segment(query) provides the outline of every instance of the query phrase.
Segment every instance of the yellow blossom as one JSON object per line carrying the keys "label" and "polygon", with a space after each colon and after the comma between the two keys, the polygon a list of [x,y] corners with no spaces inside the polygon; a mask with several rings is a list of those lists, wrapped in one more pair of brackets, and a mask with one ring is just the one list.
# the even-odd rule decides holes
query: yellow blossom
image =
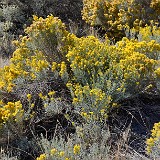
{"label": "yellow blossom", "polygon": [[55,91],[51,91],[47,94],[50,96],[51,96],[55,95]]}
{"label": "yellow blossom", "polygon": [[55,71],[57,67],[57,63],[56,62],[52,62],[52,71],[54,72]]}
{"label": "yellow blossom", "polygon": [[81,154],[80,153],[81,146],[79,144],[75,144],[77,145],[74,145],[73,152],[75,155],[77,154]]}
{"label": "yellow blossom", "polygon": [[65,153],[64,151],[60,151],[59,154],[60,157],[63,157]]}
{"label": "yellow blossom", "polygon": [[31,99],[31,94],[27,94],[27,98],[29,102]]}
{"label": "yellow blossom", "polygon": [[39,97],[42,98],[43,98],[43,97],[42,93],[39,93]]}
{"label": "yellow blossom", "polygon": [[57,153],[57,149],[56,148],[52,148],[54,149],[50,149],[52,150],[50,151],[52,156],[56,154]]}
{"label": "yellow blossom", "polygon": [[77,99],[79,98],[73,98],[73,102],[71,103],[75,104],[80,101]]}
{"label": "yellow blossom", "polygon": [[100,112],[102,115],[105,113],[105,109],[101,109]]}
{"label": "yellow blossom", "polygon": [[45,154],[41,154],[40,156],[35,159],[37,160],[46,160],[46,155]]}

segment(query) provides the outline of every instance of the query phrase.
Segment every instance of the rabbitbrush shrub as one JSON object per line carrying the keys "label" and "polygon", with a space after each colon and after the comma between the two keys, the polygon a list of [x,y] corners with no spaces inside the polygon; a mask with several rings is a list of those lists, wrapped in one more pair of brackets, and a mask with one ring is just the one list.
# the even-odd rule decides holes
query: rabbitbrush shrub
{"label": "rabbitbrush shrub", "polygon": [[5,66],[1,71],[0,75],[1,75],[0,89],[5,90],[9,92],[12,91],[12,88],[17,85],[19,78],[22,82],[22,85],[24,81],[32,81],[40,79],[46,79],[44,78],[50,79],[49,72],[53,79],[58,76],[59,76],[58,72],[60,72],[61,77],[66,70],[66,59],[65,55],[67,54],[68,48],[72,43],[71,39],[72,35],[67,32],[63,23],[57,18],[51,15],[44,19],[42,17],[38,18],[39,17],[34,16],[34,20],[32,25],[25,30],[25,31],[28,36],[23,36],[25,37],[20,36],[20,41],[14,41],[14,44],[16,44],[17,48],[14,52],[11,59],[11,63],[9,66]]}
{"label": "rabbitbrush shrub", "polygon": [[[111,112],[114,107],[119,107],[119,101],[128,97],[132,97],[139,93],[144,91],[146,87],[153,85],[158,78],[160,69],[158,68],[160,47],[159,40],[157,34],[159,34],[159,27],[152,27],[150,32],[148,27],[144,28],[140,28],[140,32],[137,39],[130,39],[126,37],[114,44],[109,41],[107,37],[103,41],[93,36],[78,38],[73,34],[70,34],[66,29],[64,24],[56,17],[50,15],[46,18],[33,16],[34,21],[29,27],[25,29],[26,36],[20,36],[20,41],[13,41],[17,48],[14,52],[9,65],[0,69],[0,90],[2,102],[0,110],[0,120],[2,127],[5,121],[9,121],[11,119],[14,123],[19,112],[25,117],[25,114],[31,112],[24,111],[20,101],[16,102],[3,102],[3,92],[14,93],[16,89],[26,86],[26,84],[38,84],[47,81],[56,81],[61,80],[62,83],[68,87],[72,96],[72,104],[77,113],[83,120],[84,126],[79,125],[76,121],[71,121],[70,115],[65,115],[68,119],[77,129],[77,135],[79,130],[79,136],[76,141],[67,148],[67,144],[62,146],[61,150],[55,146],[51,147],[36,159],[42,160],[52,156],[52,158],[62,159],[72,157],[76,159],[82,159],[88,148],[90,153],[86,159],[90,159],[96,155],[102,155],[101,151],[107,154],[108,153],[107,146],[104,147],[103,143],[98,143],[99,138],[107,143],[106,137],[96,135],[96,133],[101,133],[98,135],[103,135],[102,131],[107,132],[104,126],[108,117],[108,113]],[[44,101],[44,107],[49,107],[45,112],[59,111],[61,102],[54,100],[55,91],[51,90],[50,91],[47,96],[42,93],[36,93]],[[33,106],[32,101],[34,97],[31,92],[26,95],[29,107],[31,110]],[[97,152],[93,155],[95,147]],[[129,31],[134,33],[134,29]],[[89,129],[91,126],[96,128]],[[93,118],[94,122],[89,120]],[[53,107],[57,107],[55,111]]]}
{"label": "rabbitbrush shrub", "polygon": [[116,107],[119,100],[132,96],[142,91],[148,85],[154,80],[154,73],[155,67],[157,63],[157,54],[159,54],[160,49],[160,45],[155,41],[140,41],[132,39],[132,40],[125,38],[118,42],[114,45],[110,45],[109,41],[102,42],[98,39],[92,36],[87,36],[89,37],[75,38],[75,46],[69,50],[68,54],[66,55],[71,64],[70,66],[73,72],[73,79],[67,83],[68,88],[70,88],[73,99],[73,104],[80,107],[84,109],[87,113],[92,111],[98,113],[102,111],[108,112],[111,107]]}
{"label": "rabbitbrush shrub", "polygon": [[109,38],[118,40],[124,36],[124,32],[128,25],[130,28],[134,28],[133,27],[137,30],[139,30],[139,27],[143,27],[147,24],[151,24],[150,20],[151,21],[155,24],[159,24],[158,19],[159,21],[160,7],[160,1],[152,0],[148,0],[146,1],[142,0],[136,1],[138,0],[118,0],[120,1],[112,0],[113,1],[107,0],[83,0],[83,5],[82,16],[85,21],[93,26],[101,26],[106,32]]}
{"label": "rabbitbrush shrub", "polygon": [[152,130],[151,131],[151,135],[146,141],[147,147],[146,149],[148,154],[155,159],[156,159],[160,158],[160,151],[159,147],[160,143],[160,121],[159,123],[155,123]]}
{"label": "rabbitbrush shrub", "polygon": [[[51,15],[44,19],[41,17],[33,16],[34,20],[32,24],[25,30],[27,36],[20,36],[20,41],[14,41],[14,44],[16,44],[17,48],[13,54],[10,65],[1,69],[0,76],[1,76],[0,85],[1,90],[10,92],[26,83],[41,82],[45,80],[55,80],[61,78],[70,90],[73,98],[73,105],[78,109],[84,109],[83,112],[93,112],[98,115],[102,112],[107,118],[107,113],[114,107],[118,106],[118,101],[127,97],[133,96],[142,91],[146,86],[151,84],[155,77],[154,72],[158,75],[158,68],[155,72],[160,48],[160,46],[157,40],[152,40],[142,41],[134,39],[128,40],[130,39],[125,38],[113,45],[111,45],[109,40],[107,39],[103,42],[93,36],[78,38],[74,35],[69,33],[60,19],[59,19]],[[141,32],[142,37],[145,35]],[[155,31],[158,31],[158,27]]]}
{"label": "rabbitbrush shrub", "polygon": [[[65,29],[65,25],[57,18],[50,15],[45,19],[34,16],[34,20],[32,25],[25,30],[27,36],[20,36],[20,40],[15,41],[13,42],[17,48],[14,52],[9,65],[2,68],[0,68],[0,97],[1,101],[0,114],[0,124],[2,127],[10,123],[14,125],[15,121],[18,125],[19,121],[23,125],[22,121],[34,115],[27,115],[32,113],[30,112],[34,106],[34,99],[32,99],[36,96],[31,93],[25,93],[26,95],[22,96],[30,103],[26,102],[22,107],[21,101],[15,102],[14,96],[12,102],[4,101],[6,95],[10,93],[17,94],[15,91],[22,88],[29,86],[28,84],[33,84],[35,86],[40,83],[48,81],[55,81],[62,78],[66,82],[68,77],[66,59],[65,55],[67,54],[69,46],[72,42],[71,37],[73,36]],[[30,90],[32,91],[32,87]],[[36,93],[37,95],[40,93]]]}

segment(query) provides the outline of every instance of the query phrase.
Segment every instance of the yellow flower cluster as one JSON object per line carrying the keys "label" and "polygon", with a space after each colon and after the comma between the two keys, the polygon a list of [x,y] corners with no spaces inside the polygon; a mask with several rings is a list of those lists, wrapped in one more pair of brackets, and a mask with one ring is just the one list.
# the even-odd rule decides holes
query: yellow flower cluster
{"label": "yellow flower cluster", "polygon": [[13,68],[13,65],[9,66],[6,66],[2,69],[0,69],[0,78],[1,76],[0,81],[0,90],[6,89],[8,92],[12,91],[12,88],[15,86],[12,81],[20,75],[20,72],[16,69]]}
{"label": "yellow flower cluster", "polygon": [[149,41],[153,40],[157,41],[158,44],[160,41],[160,27],[154,26],[144,26],[146,27],[141,28],[143,27],[140,27],[139,32],[138,39],[139,37],[140,41],[145,41],[149,42]]}
{"label": "yellow flower cluster", "polygon": [[29,67],[31,67],[32,71],[37,72],[42,72],[40,71],[45,70],[49,67],[49,63],[46,59],[45,61],[45,58],[41,52],[39,54],[38,52],[35,56],[31,56],[31,59],[27,59],[26,61],[26,65]]}
{"label": "yellow flower cluster", "polygon": [[[25,32],[28,36],[20,36],[19,41],[12,42],[16,45],[17,49],[14,51],[13,56],[10,61],[10,65],[0,69],[0,89],[6,90],[10,93],[12,91],[14,86],[16,86],[16,81],[18,78],[22,78],[28,81],[38,79],[42,75],[47,74],[49,70],[49,72],[55,72],[57,69],[61,77],[66,71],[66,63],[65,65],[66,58],[65,56],[67,52],[69,47],[73,45],[73,39],[75,35],[69,33],[66,29],[64,24],[61,20],[51,15],[44,19],[45,18],[33,16],[34,22],[27,28],[26,28]],[[57,67],[58,65],[59,63],[59,67]]]}
{"label": "yellow flower cluster", "polygon": [[55,148],[53,148],[51,149],[49,154],[45,154],[45,153],[40,155],[36,160],[45,160],[49,159],[47,160],[56,159],[61,159],[68,160],[75,159],[75,156],[79,155],[81,150],[81,146],[79,144],[75,144],[72,149],[73,150],[67,151],[65,151],[59,150]]}
{"label": "yellow flower cluster", "polygon": [[147,152],[150,153],[152,152],[152,148],[154,147],[156,142],[158,142],[159,139],[160,141],[160,121],[159,123],[155,123],[152,130],[151,131],[151,137],[149,139],[148,138],[146,142],[147,146]]}
{"label": "yellow flower cluster", "polygon": [[160,76],[160,68],[157,68],[154,73],[155,73],[156,76],[159,80]]}
{"label": "yellow flower cluster", "polygon": [[[91,112],[86,112],[82,111],[81,114],[81,116],[87,121],[85,122],[95,121],[93,122],[98,121],[98,122],[101,121],[106,120],[108,117],[108,113],[106,109],[107,108],[99,110],[99,114],[98,112],[94,112],[90,111]],[[82,110],[85,110],[83,107]]]}
{"label": "yellow flower cluster", "polygon": [[24,111],[22,107],[22,105],[20,101],[16,101],[18,102],[8,102],[5,106],[4,104],[1,108],[0,106],[0,122],[1,126],[2,124],[7,122],[8,120],[15,121],[20,121],[22,118]]}
{"label": "yellow flower cluster", "polygon": [[60,72],[59,73],[61,77],[66,73],[67,73],[67,67],[64,61],[60,64],[61,68],[60,66]]}
{"label": "yellow flower cluster", "polygon": [[19,48],[13,53],[13,57],[11,59],[11,65],[21,73],[20,76],[23,77],[32,77],[30,78],[34,79],[36,78],[35,73],[40,72],[47,69],[49,67],[49,63],[46,59],[44,55],[41,51],[36,50],[32,51],[28,48],[27,47],[25,48]]}
{"label": "yellow flower cluster", "polygon": [[151,19],[156,25],[157,23],[160,10],[158,6],[159,6],[160,2],[156,0],[151,0],[151,2],[146,3],[139,1],[138,4],[136,0],[126,0],[128,1],[123,0],[119,0],[119,1],[115,0],[109,1],[111,0],[83,0],[83,6],[82,15],[84,20],[88,23],[94,26],[99,25],[103,27],[107,32],[108,37],[113,38],[113,36],[118,38],[118,36],[123,36],[122,31],[128,26],[131,28],[139,29],[140,25],[144,27],[145,24],[150,24]]}
{"label": "yellow flower cluster", "polygon": [[37,160],[46,160],[46,155],[45,154],[41,154],[40,156],[35,159]]}
{"label": "yellow flower cluster", "polygon": [[56,62],[52,62],[52,71],[54,72],[57,68],[57,63]]}
{"label": "yellow flower cluster", "polygon": [[[76,38],[75,41],[75,47],[71,50],[69,51],[67,55],[66,55],[69,61],[72,61],[71,67],[73,68],[71,69],[76,69],[77,67],[83,70],[88,70],[88,73],[89,75],[92,70],[92,67],[98,67],[103,66],[103,62],[104,58],[102,54],[103,53],[105,54],[104,48],[105,49],[103,45],[98,39],[93,36],[86,37],[88,38],[83,37],[79,39]],[[77,51],[79,52],[76,52]]]}
{"label": "yellow flower cluster", "polygon": [[106,96],[106,95],[102,90],[98,88],[94,88],[90,89],[91,88],[87,85],[85,86],[79,85],[81,84],[77,84],[70,86],[72,85],[67,84],[67,88],[68,87],[74,91],[73,100],[72,104],[73,103],[75,105],[79,103],[88,103],[89,101],[91,108],[88,107],[86,111],[93,111],[98,113],[101,109],[107,109],[110,104],[112,100],[111,96]]}
{"label": "yellow flower cluster", "polygon": [[55,96],[55,91],[50,91],[48,94],[51,98],[54,94]]}
{"label": "yellow flower cluster", "polygon": [[120,53],[119,56],[120,56],[120,60],[118,66],[123,72],[121,73],[124,75],[124,79],[127,80],[131,79],[135,79],[140,82],[141,81],[145,78],[153,78],[153,73],[155,69],[155,65],[157,64],[158,55],[160,51],[160,44],[156,43],[157,42],[153,40],[148,42],[145,41],[139,42],[136,40],[130,40],[126,38],[123,38],[122,41],[121,41],[117,43],[118,47],[115,47],[115,50]]}
{"label": "yellow flower cluster", "polygon": [[[55,61],[60,63],[61,61],[65,60],[65,55],[67,51],[69,46],[72,42],[71,37],[74,35],[69,34],[69,33],[66,29],[65,25],[61,20],[56,17],[52,16],[54,15],[50,15],[46,17],[48,18],[43,19],[42,17],[38,18],[37,16],[33,16],[34,21],[33,22],[25,31],[29,36],[30,38],[31,36],[32,41],[37,49],[41,49],[41,50],[44,54],[45,55],[48,62]],[[37,41],[38,39],[38,43]]]}
{"label": "yellow flower cluster", "polygon": [[76,155],[80,153],[81,146],[79,144],[76,144],[75,146],[74,144],[73,153]]}
{"label": "yellow flower cluster", "polygon": [[[67,57],[74,75],[74,83],[68,83],[67,86],[71,91],[73,98],[73,105],[79,104],[85,102],[90,105],[92,109],[88,111],[94,111],[94,107],[98,112],[102,109],[107,109],[111,106],[115,106],[116,102],[116,93],[118,96],[120,92],[124,94],[129,91],[131,95],[134,89],[137,93],[140,89],[141,83],[145,82],[150,79],[154,78],[154,72],[160,50],[160,44],[154,40],[148,41],[128,40],[130,39],[124,38],[118,42],[114,45],[110,45],[106,39],[106,42],[101,42],[96,38],[92,36],[77,38],[75,40],[75,46],[68,51]],[[111,104],[114,103],[114,105]]]}
{"label": "yellow flower cluster", "polygon": [[29,102],[30,101],[32,96],[30,95],[32,94],[27,94],[27,98]]}

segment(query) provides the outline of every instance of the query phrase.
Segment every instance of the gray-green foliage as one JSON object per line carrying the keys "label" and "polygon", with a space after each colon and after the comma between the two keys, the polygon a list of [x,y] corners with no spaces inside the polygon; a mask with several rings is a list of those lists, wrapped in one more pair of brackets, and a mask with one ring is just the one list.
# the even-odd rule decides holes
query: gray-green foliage
{"label": "gray-green foliage", "polygon": [[52,14],[62,19],[62,21],[68,23],[71,21],[75,21],[81,24],[80,22],[81,18],[82,2],[82,0],[30,0],[1,0],[0,5],[0,54],[7,55],[11,55],[14,49],[12,44],[11,43],[12,40],[16,38],[21,34],[24,34],[23,29],[31,23],[32,19],[32,15],[36,15],[39,17],[46,17],[50,14]]}
{"label": "gray-green foliage", "polygon": [[16,25],[16,23],[23,23],[24,19],[24,17],[21,10],[18,6],[14,5],[9,5],[8,3],[4,3],[1,5],[0,14],[0,41],[1,45],[0,46],[0,50],[2,55],[9,55],[13,52],[14,48],[11,42],[13,42],[12,41],[17,34],[18,28]]}
{"label": "gray-green foliage", "polygon": [[152,158],[156,160],[160,159],[160,142],[159,138],[156,142],[155,140],[154,147],[153,145],[152,150],[150,154],[149,154]]}
{"label": "gray-green foliage", "polygon": [[[55,148],[57,151],[57,152],[64,151],[65,157],[71,157],[76,160],[81,160],[98,159],[105,160],[109,159],[109,153],[110,147],[107,142],[110,136],[109,130],[105,129],[102,129],[99,125],[94,122],[91,124],[84,124],[84,126],[83,127],[79,126],[77,129],[77,134],[71,136],[71,138],[68,138],[67,143],[63,138],[57,139],[55,138],[50,141],[47,140],[43,138],[42,139],[40,143],[43,149],[45,150],[41,151],[46,154],[49,160],[56,160],[54,159],[60,160],[65,158],[63,157],[59,157],[55,155],[54,157],[50,156],[50,153],[51,149]],[[76,156],[73,152],[74,145],[76,145],[76,144],[80,145],[80,153],[77,155]]]}
{"label": "gray-green foliage", "polygon": [[17,157],[9,157],[9,155],[6,155],[3,151],[3,149],[0,154],[0,159],[3,160],[18,160]]}
{"label": "gray-green foliage", "polygon": [[4,20],[7,21],[13,22],[14,21],[23,21],[24,18],[23,14],[21,10],[18,6],[14,5],[3,5],[2,8],[2,12]]}

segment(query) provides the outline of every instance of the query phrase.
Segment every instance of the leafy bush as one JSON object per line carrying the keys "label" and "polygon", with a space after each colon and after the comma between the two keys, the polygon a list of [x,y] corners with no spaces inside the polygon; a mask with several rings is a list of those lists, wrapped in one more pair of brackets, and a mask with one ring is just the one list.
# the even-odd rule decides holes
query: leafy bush
{"label": "leafy bush", "polygon": [[25,1],[21,0],[15,1],[10,0],[6,1],[7,0],[2,0],[0,3],[0,45],[2,42],[1,48],[0,46],[1,55],[6,56],[11,56],[14,49],[13,45],[11,43],[12,40],[17,39],[19,35],[23,34],[24,36],[24,28],[32,23],[32,15],[36,15],[40,17],[46,17],[51,14],[55,14],[53,15],[61,18],[64,23],[65,21],[68,25],[70,22],[74,22],[79,23],[78,26],[80,27],[82,23],[81,17],[82,1],[80,0],[76,0],[72,1],[68,0],[67,1],[61,0],[63,1],[56,0],[52,1],[48,0],[29,0]]}
{"label": "leafy bush", "polygon": [[114,0],[113,1],[105,0],[91,0],[93,1],[87,0],[83,0],[83,4],[84,4],[82,12],[83,18],[85,21],[93,26],[102,26],[109,38],[113,38],[113,37],[117,40],[118,40],[123,37],[124,37],[124,32],[126,28],[126,26],[130,26],[128,27],[132,28],[134,27],[138,31],[139,27],[143,27],[147,24],[150,24],[151,19],[155,24],[159,24],[158,20],[159,12],[160,12],[158,7],[160,3],[159,1],[151,0],[153,1],[146,0],[148,1],[140,0],[142,1],[132,0],[126,1],[122,0],[118,1]]}
{"label": "leafy bush", "polygon": [[[119,41],[114,44],[107,38],[101,40],[93,36],[83,37],[79,38],[67,31],[65,26],[59,18],[50,15],[46,18],[38,17],[34,15],[32,24],[25,29],[25,36],[20,36],[19,39],[13,42],[16,46],[15,50],[8,66],[0,67],[0,122],[1,126],[11,129],[9,122],[14,125],[20,125],[23,131],[23,122],[30,121],[27,127],[31,128],[31,122],[38,124],[42,119],[38,119],[47,116],[54,116],[59,113],[67,120],[67,125],[65,128],[61,127],[63,131],[71,124],[76,128],[76,133],[67,137],[67,142],[63,141],[62,138],[56,139],[53,132],[53,139],[49,141],[42,139],[42,153],[36,160],[49,159],[104,159],[110,156],[108,143],[110,134],[106,125],[109,116],[111,116],[113,109],[120,106],[120,101],[129,97],[133,97],[145,91],[147,87],[153,87],[157,88],[156,83],[158,84],[160,72],[159,65],[160,44],[159,43],[159,27],[152,25],[138,28],[139,32],[137,35],[137,28],[128,29],[124,30],[130,34],[128,37],[124,37]],[[142,9],[141,1],[140,6],[136,1],[130,2],[120,1],[121,3],[115,1],[111,2],[106,1],[104,8],[113,16],[116,23],[112,26],[109,21],[103,27],[111,27],[117,34],[119,31],[117,27],[120,23],[124,28],[126,24],[133,28],[137,17],[141,16],[137,11],[139,6]],[[122,5],[126,3],[135,9],[133,11],[134,14],[133,21],[128,20],[120,21],[120,7],[127,12],[130,12]],[[68,100],[60,98],[64,98],[58,93],[61,88],[65,89]],[[101,1],[96,1],[93,5],[97,14],[97,7],[101,12]],[[6,95],[18,94],[16,98],[12,97],[12,101],[8,100],[4,101]],[[57,126],[59,119],[55,117],[56,121],[53,125]],[[20,95],[23,88],[25,95]],[[42,125],[38,126],[47,132]],[[32,130],[32,138],[36,136]],[[143,23],[149,23],[150,18]],[[152,134],[154,140],[156,132]],[[155,8],[155,12],[159,12],[157,8]],[[72,99],[69,99],[71,93]],[[127,149],[123,146],[123,150]],[[157,7],[152,5],[151,7]],[[48,120],[46,123],[50,123]],[[49,128],[51,131],[53,128]]]}
{"label": "leafy bush", "polygon": [[104,43],[92,36],[79,38],[65,30],[65,26],[59,19],[51,15],[44,19],[41,17],[33,16],[34,21],[25,31],[28,36],[21,36],[19,41],[14,41],[17,47],[11,59],[11,64],[1,69],[1,77],[0,86],[1,90],[10,92],[13,91],[24,83],[42,82],[46,80],[57,80],[61,78],[70,90],[73,98],[73,105],[76,106],[80,109],[87,104],[87,107],[84,107],[84,112],[93,112],[98,115],[103,111],[106,118],[107,117],[107,113],[114,107],[118,106],[119,100],[132,96],[140,92],[154,81],[154,73],[157,62],[159,56],[160,46],[155,40],[149,41],[142,41],[124,38],[112,46],[107,38]]}
{"label": "leafy bush", "polygon": [[73,103],[76,107],[76,105],[85,106],[85,104],[88,104],[87,108],[84,110],[88,112],[93,111],[99,113],[99,111],[104,109],[107,113],[111,107],[117,106],[118,101],[127,97],[133,96],[138,93],[142,91],[147,85],[149,85],[154,78],[154,72],[156,64],[157,54],[159,54],[160,49],[160,45],[154,41],[146,42],[139,42],[136,40],[131,40],[124,38],[118,42],[114,45],[110,45],[108,41],[104,42],[100,42],[96,37],[90,36],[85,38],[75,39],[75,47],[68,51],[67,57],[71,64],[70,66],[73,72],[73,79],[71,83],[67,83],[67,85],[71,90],[73,98]]}
{"label": "leafy bush", "polygon": [[47,139],[42,138],[41,142],[42,148],[42,154],[36,159],[39,160],[45,159],[47,160],[58,159],[56,160],[66,159],[64,160],[75,159],[83,159],[85,160],[93,158],[94,159],[99,159],[97,158],[103,159],[109,157],[109,146],[107,146],[107,142],[109,139],[110,135],[108,130],[102,127],[100,123],[96,122],[93,117],[90,117],[87,121],[83,126],[77,126],[76,129],[77,133],[69,138],[68,139],[66,143],[62,137],[58,138],[60,139],[54,138],[50,141],[46,140]]}
{"label": "leafy bush", "polygon": [[24,112],[22,108],[22,103],[21,105],[20,101],[14,103],[13,102],[9,102],[5,105],[2,104],[4,103],[0,104],[4,106],[1,108],[0,109],[0,123],[2,126],[2,123],[5,123],[9,120],[13,121],[12,120],[16,122],[17,120],[17,122],[22,120],[23,112]]}
{"label": "leafy bush", "polygon": [[17,45],[17,49],[15,50],[11,59],[11,64],[1,69],[1,83],[0,88],[5,90],[5,87],[10,92],[14,86],[21,82],[22,85],[24,81],[32,81],[38,79],[42,81],[42,79],[55,79],[59,77],[59,73],[62,76],[66,69],[66,63],[65,65],[66,60],[65,56],[70,45],[72,45],[72,35],[67,32],[63,23],[57,18],[51,15],[45,19],[34,16],[34,21],[32,25],[26,29],[26,33],[29,36],[20,37],[20,41],[13,41]]}
{"label": "leafy bush", "polygon": [[155,123],[152,130],[151,131],[151,137],[147,139],[146,144],[147,144],[147,148],[146,149],[149,155],[157,159],[158,158],[160,157],[159,145],[160,143],[160,121],[159,123]]}
{"label": "leafy bush", "polygon": [[[2,17],[0,21],[0,28],[1,45],[0,49],[1,53],[1,56],[10,56],[12,53],[14,49],[14,47],[11,42],[13,40],[14,40],[16,36],[22,32],[19,31],[23,29],[22,24],[23,24],[25,19],[23,14],[21,10],[18,6],[14,5],[13,4],[9,5],[7,3],[3,3],[1,7],[1,17]],[[19,24],[19,26],[18,27],[17,21],[20,25],[21,24],[21,28]]]}
{"label": "leafy bush", "polygon": [[[29,119],[33,116],[32,114],[37,95],[43,87],[45,91],[44,95],[45,93],[52,89],[48,86],[47,82],[53,82],[59,81],[58,83],[62,85],[67,81],[67,65],[65,56],[68,50],[69,46],[73,43],[71,37],[75,36],[66,31],[65,26],[59,19],[50,15],[45,19],[34,16],[34,21],[32,25],[26,29],[26,33],[29,36],[20,36],[20,41],[13,41],[17,48],[14,52],[9,65],[4,67],[5,68],[0,68],[0,98],[4,103],[0,108],[0,125],[4,127],[4,123],[4,122],[8,121],[17,124],[22,125],[21,128],[23,130],[24,121],[26,120],[25,118]],[[38,87],[38,84],[42,85],[43,83],[46,85],[39,87],[39,92],[34,91],[36,86]],[[22,122],[15,121],[17,117],[23,110],[22,117],[18,117]],[[8,102],[8,94],[15,95],[11,98],[13,102]],[[23,108],[16,108],[19,107],[15,104],[19,103],[23,103]],[[10,128],[12,127],[8,122],[5,125]],[[22,101],[15,102],[18,97]],[[17,96],[17,92],[23,94]],[[40,106],[38,106],[37,113],[40,109]],[[50,88],[47,91],[46,87]],[[64,81],[60,80],[64,78]],[[24,92],[21,91],[23,88]],[[33,83],[34,87],[31,85]]]}

